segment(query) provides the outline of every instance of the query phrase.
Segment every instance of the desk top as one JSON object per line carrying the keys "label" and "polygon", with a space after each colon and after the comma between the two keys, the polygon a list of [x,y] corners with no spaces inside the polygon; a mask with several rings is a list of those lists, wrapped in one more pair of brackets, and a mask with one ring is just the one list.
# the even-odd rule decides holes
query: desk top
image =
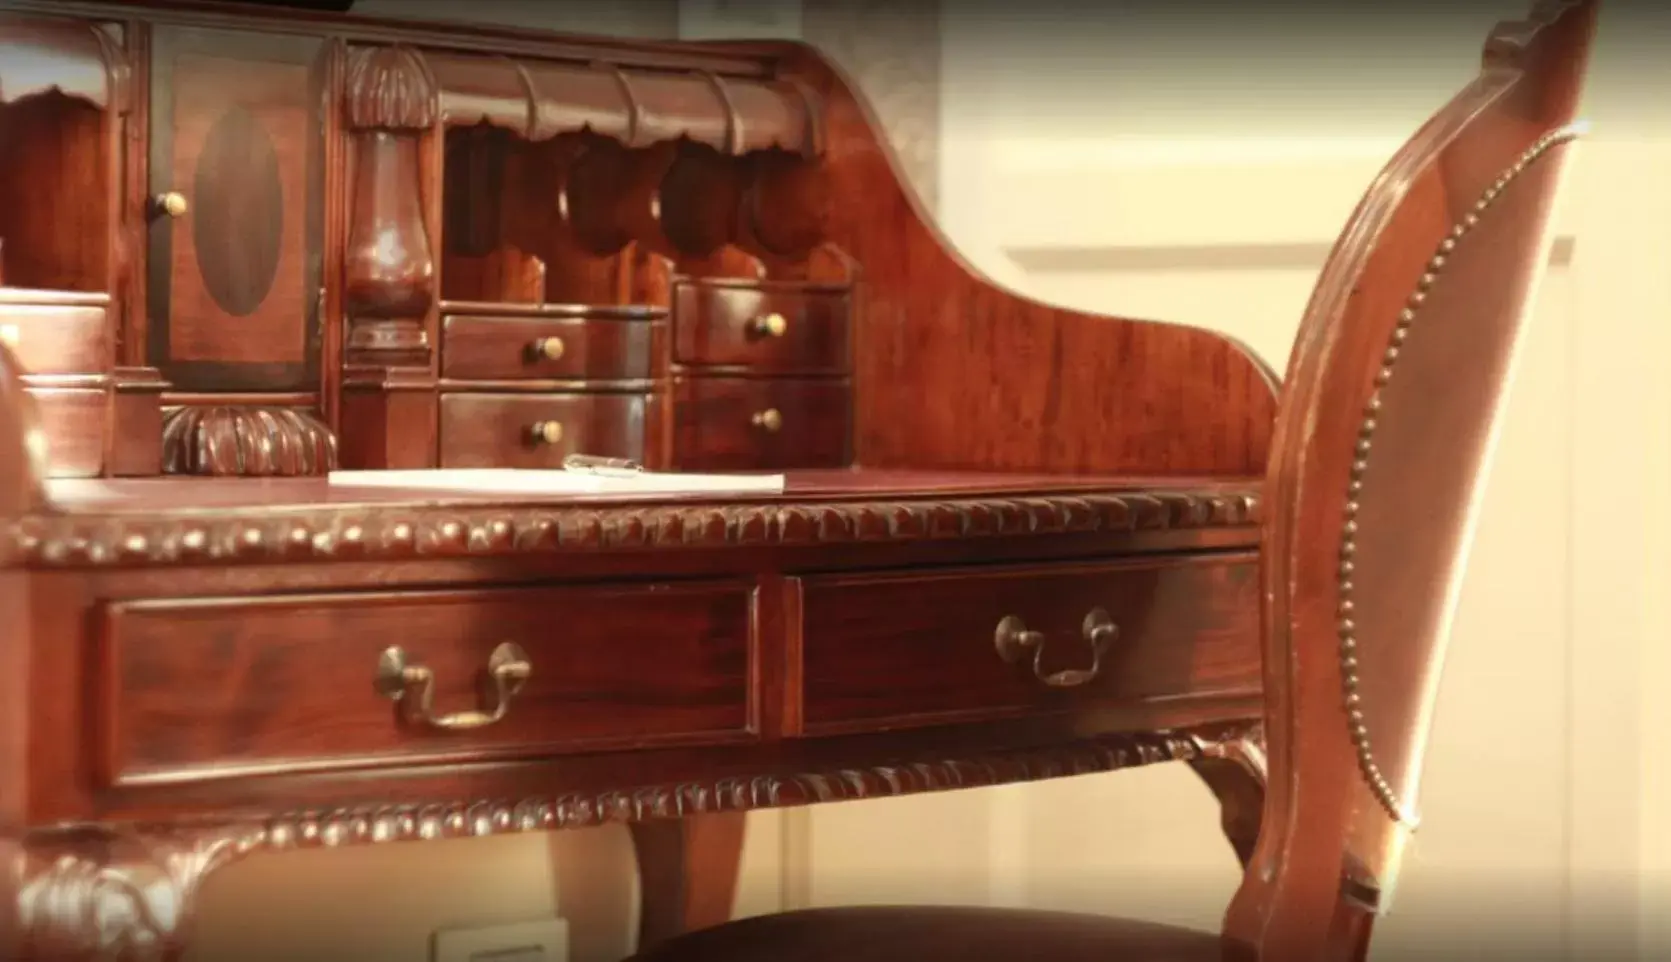
{"label": "desk top", "polygon": [[1036,474],[852,469],[788,471],[782,495],[570,493],[543,498],[474,496],[464,493],[331,486],[324,478],[55,480],[46,485],[49,508],[13,523],[0,551],[32,567],[142,566],[240,560],[256,561],[500,554],[620,548],[688,548],[1090,533],[1193,533],[1186,546],[1195,546],[1205,531],[1216,535],[1212,546],[1251,545],[1258,516],[1258,479],[1060,476]]}

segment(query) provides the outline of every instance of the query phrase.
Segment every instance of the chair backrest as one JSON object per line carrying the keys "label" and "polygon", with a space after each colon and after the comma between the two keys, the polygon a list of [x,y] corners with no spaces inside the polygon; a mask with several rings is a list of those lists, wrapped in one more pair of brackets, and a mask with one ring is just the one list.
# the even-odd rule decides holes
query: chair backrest
{"label": "chair backrest", "polygon": [[1524,21],[1500,23],[1487,40],[1481,73],[1410,139],[1374,181],[1340,237],[1316,285],[1287,368],[1266,482],[1263,574],[1269,780],[1258,844],[1224,929],[1233,954],[1278,961],[1361,957],[1374,914],[1385,910],[1417,809],[1420,774],[1453,610],[1520,333],[1548,259],[1557,186],[1577,131],[1573,121],[1596,18],[1596,2],[1540,3]]}

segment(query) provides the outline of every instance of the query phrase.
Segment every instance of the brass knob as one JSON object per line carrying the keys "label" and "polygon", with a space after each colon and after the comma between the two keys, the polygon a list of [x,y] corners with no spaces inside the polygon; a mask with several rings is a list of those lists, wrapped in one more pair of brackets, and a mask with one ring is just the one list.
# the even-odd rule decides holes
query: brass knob
{"label": "brass knob", "polygon": [[781,429],[783,417],[775,407],[755,413],[752,418],[752,423],[765,431],[774,433]]}
{"label": "brass knob", "polygon": [[186,214],[189,210],[189,203],[184,195],[175,191],[167,191],[154,196],[154,204],[159,212],[171,218],[178,218]]}
{"label": "brass knob", "polygon": [[755,319],[752,326],[753,331],[759,336],[766,337],[781,337],[786,333],[788,324],[787,320],[782,314],[774,312]]}
{"label": "brass knob", "polygon": [[531,345],[532,353],[537,357],[552,361],[560,360],[565,354],[565,344],[560,337],[550,336],[536,339]]}
{"label": "brass knob", "polygon": [[534,423],[530,428],[530,435],[536,443],[554,445],[561,441],[564,433],[563,426],[559,421],[542,421]]}

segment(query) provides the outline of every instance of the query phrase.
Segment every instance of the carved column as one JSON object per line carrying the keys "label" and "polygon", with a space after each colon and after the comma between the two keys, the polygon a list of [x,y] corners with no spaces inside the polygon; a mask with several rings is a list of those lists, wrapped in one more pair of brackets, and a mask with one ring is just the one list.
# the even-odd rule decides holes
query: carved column
{"label": "carved column", "polygon": [[434,160],[425,161],[434,142],[437,111],[435,95],[419,54],[407,46],[396,45],[352,51],[347,75],[345,116],[351,142],[349,156],[349,218],[343,277],[346,320],[341,438],[345,467],[425,467],[432,461],[435,426],[435,367],[431,334],[438,297],[436,258],[430,235],[437,228]]}
{"label": "carved column", "polygon": [[0,956],[11,962],[90,962],[94,960],[149,962],[179,958],[183,952],[199,886],[213,870],[256,848],[260,832],[219,827],[128,832],[89,828],[36,834],[22,841],[0,840],[8,871],[0,875],[0,896],[4,896],[7,910],[0,913]]}

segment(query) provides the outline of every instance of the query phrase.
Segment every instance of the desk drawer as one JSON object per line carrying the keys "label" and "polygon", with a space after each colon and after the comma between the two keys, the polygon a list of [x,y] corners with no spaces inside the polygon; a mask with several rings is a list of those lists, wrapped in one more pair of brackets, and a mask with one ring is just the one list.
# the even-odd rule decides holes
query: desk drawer
{"label": "desk drawer", "polygon": [[[101,645],[102,776],[108,785],[215,778],[283,765],[292,770],[540,755],[610,747],[738,741],[752,736],[754,712],[750,676],[753,587],[739,582],[674,585],[584,586],[482,591],[112,603],[105,612]],[[422,684],[408,677],[406,700],[398,704],[379,689],[386,649],[399,645],[408,667],[422,667],[432,676],[434,714],[493,711],[499,699],[488,666],[507,641],[521,648],[528,671],[500,720],[468,730],[448,730],[420,720],[415,708]]]}
{"label": "desk drawer", "polygon": [[[831,732],[854,726],[931,724],[1134,704],[1181,695],[1257,693],[1261,682],[1256,557],[1239,555],[1067,565],[805,578],[803,585],[803,720],[807,733]],[[1039,668],[1044,676],[1085,671],[1094,663],[1089,635],[1106,639],[1096,676],[1073,687],[1051,687],[1034,674],[1034,652],[1042,650]],[[1014,662],[1001,657],[995,637],[1007,618],[1013,632],[1037,632],[1043,646],[1017,651]]]}
{"label": "desk drawer", "polygon": [[752,379],[725,377],[692,377],[676,383],[673,428],[676,466],[691,471],[737,471],[845,467],[851,460],[851,388],[846,380],[784,379]]}
{"label": "desk drawer", "polygon": [[817,292],[692,285],[678,287],[675,305],[675,351],[678,361],[688,365],[745,367],[758,372],[780,374],[842,374],[849,370],[849,297],[844,291]]}
{"label": "desk drawer", "polygon": [[648,394],[583,393],[500,394],[462,393],[444,394],[440,400],[439,439],[441,468],[558,468],[567,454],[576,453],[643,460],[647,426],[657,398]]}
{"label": "desk drawer", "polygon": [[665,322],[631,316],[623,309],[620,316],[576,317],[538,317],[450,315],[442,323],[442,377],[463,380],[646,380],[657,376],[658,341],[664,336]]}

